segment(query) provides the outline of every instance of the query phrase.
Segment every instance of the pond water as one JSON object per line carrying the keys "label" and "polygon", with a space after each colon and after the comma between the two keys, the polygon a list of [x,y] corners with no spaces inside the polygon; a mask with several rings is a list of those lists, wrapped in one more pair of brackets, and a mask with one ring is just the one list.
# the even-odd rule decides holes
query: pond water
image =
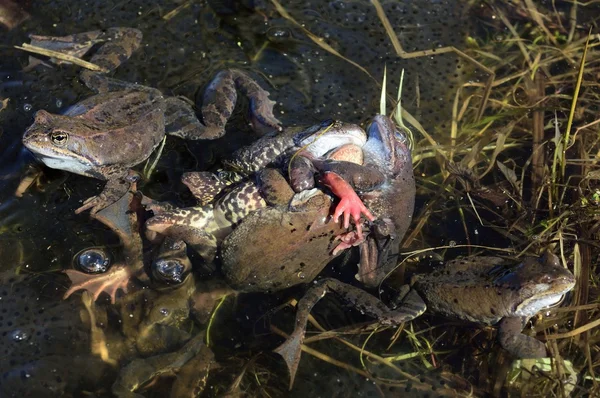
{"label": "pond water", "polygon": [[[265,0],[162,0],[158,1],[124,0],[32,0],[21,4],[30,17],[11,29],[3,29],[0,44],[0,198],[0,396],[135,396],[162,397],[172,393],[178,380],[187,385],[177,390],[211,396],[312,396],[316,397],[377,396],[463,396],[471,391],[479,397],[498,391],[491,382],[482,382],[475,360],[463,365],[463,356],[488,355],[492,329],[446,321],[447,332],[435,349],[441,355],[412,355],[411,340],[403,337],[387,351],[396,330],[376,334],[368,343],[368,350],[381,356],[407,354],[407,359],[388,367],[331,338],[309,344],[321,357],[303,354],[293,389],[288,391],[288,372],[282,359],[271,351],[284,340],[273,332],[272,325],[289,333],[294,326],[294,308],[282,304],[303,295],[303,285],[279,292],[243,294],[225,299],[212,320],[189,302],[196,292],[212,289],[219,272],[202,266],[200,258],[191,252],[195,281],[188,279],[183,287],[163,286],[144,280],[131,282],[128,294],[119,293],[116,305],[103,293],[94,305],[77,293],[62,299],[71,282],[62,271],[73,267],[73,257],[85,247],[107,248],[114,258],[124,258],[122,240],[87,212],[74,213],[84,200],[98,193],[105,182],[42,166],[22,144],[23,134],[40,109],[57,115],[93,93],[79,80],[80,66],[59,64],[14,48],[30,42],[29,35],[61,36],[114,27],[133,27],[143,32],[143,43],[111,76],[122,81],[156,88],[166,95],[187,97],[200,109],[205,88],[217,72],[231,67],[243,70],[268,91],[275,102],[275,115],[284,127],[309,126],[331,119],[364,125],[380,111],[381,83],[386,71],[389,114],[403,71],[402,106],[421,126],[412,128],[421,159],[436,157],[418,129],[449,145],[457,89],[470,81],[475,109],[488,73],[447,47],[473,51],[472,41],[502,40],[509,32],[491,23],[493,12],[481,3],[456,0],[379,1],[404,51],[416,56],[399,57],[372,2],[364,0],[271,1]],[[179,181],[183,172],[216,170],[224,158],[257,138],[247,124],[248,101],[241,96],[223,137],[213,141],[190,141],[168,137],[152,177],[137,184],[145,196],[179,206],[193,206],[194,198]],[[475,233],[470,241],[460,237],[464,223],[454,209],[431,226],[412,248],[439,245],[487,243],[498,248],[510,244],[510,238],[492,229]],[[361,312],[347,309],[340,300],[330,296],[312,311],[319,323],[329,330],[369,321]],[[356,271],[333,265],[323,272],[351,283]],[[435,190],[418,188],[416,213],[424,211]],[[426,178],[432,166],[423,164],[416,175],[418,187]],[[355,332],[345,339],[360,347],[368,335]],[[200,346],[210,321],[210,353]],[[5,12],[20,1],[1,0],[0,13]],[[441,324],[436,318],[427,317],[421,328]],[[343,258],[351,266],[359,261],[355,252]],[[145,373],[152,359],[160,371]],[[518,26],[525,16],[507,15]],[[487,347],[461,348],[472,337],[472,344]],[[156,310],[169,320],[155,321]],[[206,296],[212,306],[220,295]],[[469,222],[477,222],[474,213],[466,216]],[[23,187],[25,177],[34,179],[30,185]],[[485,366],[496,367],[493,358]],[[455,251],[452,257],[469,251]]]}

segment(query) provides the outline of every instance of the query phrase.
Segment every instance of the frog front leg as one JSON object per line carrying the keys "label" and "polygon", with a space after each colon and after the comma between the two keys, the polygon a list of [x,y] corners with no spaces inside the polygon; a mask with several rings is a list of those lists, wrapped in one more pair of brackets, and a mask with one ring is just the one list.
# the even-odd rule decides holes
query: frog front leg
{"label": "frog front leg", "polygon": [[273,114],[273,107],[275,102],[269,99],[269,92],[265,90],[254,80],[240,70],[230,69],[219,72],[209,84],[204,93],[202,110],[201,112],[206,129],[205,138],[212,139],[223,136],[225,132],[224,128],[234,109],[237,99],[237,89],[250,99],[250,120],[254,130],[259,132],[272,131],[281,131],[280,121]]}
{"label": "frog front leg", "polygon": [[133,193],[129,193],[124,195],[115,203],[92,215],[96,219],[111,229],[119,238],[122,244],[124,261],[113,265],[106,273],[98,274],[90,274],[75,270],[68,270],[64,271],[72,282],[71,287],[66,291],[63,297],[65,299],[78,290],[86,290],[93,296],[93,300],[97,299],[103,291],[110,296],[112,304],[116,302],[116,295],[119,289],[126,292],[131,276],[139,276],[144,267],[143,258],[143,243],[139,234],[139,227],[143,222],[143,210],[141,206],[141,198]]}
{"label": "frog front leg", "polygon": [[363,290],[331,278],[321,280],[311,287],[298,303],[295,325],[295,329],[282,345],[273,350],[282,356],[286,363],[290,374],[290,388],[291,390],[299,363],[302,343],[305,335],[308,318],[315,304],[328,293],[335,293],[342,298],[345,302],[349,303],[364,313],[377,318],[382,325],[396,325],[413,319],[421,315],[426,309],[426,305],[420,296],[413,289],[406,295],[398,309],[390,309],[377,298]]}
{"label": "frog front leg", "polygon": [[528,320],[528,317],[504,317],[499,324],[498,338],[500,345],[512,355],[518,358],[539,358],[546,357],[547,355],[545,344],[534,338],[521,333]]}
{"label": "frog front leg", "polygon": [[108,180],[101,193],[95,196],[90,197],[84,201],[83,205],[75,210],[75,214],[78,214],[90,208],[90,214],[93,215],[113,204],[130,192],[133,184],[139,180],[139,175],[133,171],[128,171],[122,176],[118,176],[118,172],[108,177]]}

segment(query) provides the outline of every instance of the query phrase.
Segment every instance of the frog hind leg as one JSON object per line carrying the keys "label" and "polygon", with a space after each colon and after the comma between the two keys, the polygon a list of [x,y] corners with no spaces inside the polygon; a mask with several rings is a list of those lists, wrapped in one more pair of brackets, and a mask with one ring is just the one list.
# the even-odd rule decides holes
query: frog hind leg
{"label": "frog hind leg", "polygon": [[292,387],[300,360],[302,343],[304,339],[308,318],[314,305],[328,293],[333,292],[337,294],[345,301],[353,305],[362,312],[378,319],[382,325],[394,325],[414,319],[425,311],[426,305],[418,294],[414,291],[410,291],[404,298],[399,308],[392,310],[375,297],[363,290],[331,278],[325,278],[318,282],[308,290],[304,296],[298,303],[294,330],[284,343],[273,351],[282,356],[288,368],[290,375],[290,390]]}
{"label": "frog hind leg", "polygon": [[[83,57],[96,43],[103,43],[89,61],[101,68],[104,73],[112,71],[131,56],[134,51],[140,46],[143,36],[141,31],[134,28],[116,27],[103,30],[97,30],[59,37],[30,35],[31,44],[35,46],[56,51],[79,58]],[[98,92],[113,91],[109,89],[111,79],[103,77],[98,71],[86,70],[81,73],[81,80],[91,89]],[[64,61],[52,59],[54,63],[59,64]]]}
{"label": "frog hind leg", "polygon": [[192,105],[184,97],[167,97],[165,100],[167,107],[165,113],[165,130],[166,134],[189,140],[209,140],[218,138],[224,134],[224,129],[222,132],[216,131],[212,126],[208,127],[201,123],[198,119]]}
{"label": "frog hind leg", "polygon": [[225,132],[224,128],[234,109],[237,99],[237,89],[250,99],[250,120],[255,131],[264,132],[276,130],[281,131],[280,121],[273,115],[273,107],[275,102],[269,99],[269,93],[265,90],[255,81],[243,72],[235,69],[228,69],[218,73],[209,84],[204,93],[202,111],[202,115],[206,129],[206,134],[212,138],[217,138],[223,136]]}
{"label": "frog hind leg", "polygon": [[538,340],[532,337],[521,334],[523,328],[529,319],[525,317],[504,317],[499,324],[499,329],[498,338],[501,346],[514,356],[520,358],[539,358],[546,357],[547,355],[545,344]]}
{"label": "frog hind leg", "polygon": [[[203,341],[205,334],[201,332],[188,341],[179,351],[142,358],[134,359],[121,369],[118,376],[111,389],[114,395],[120,397],[143,397],[135,392],[150,381],[160,376],[169,375],[179,372],[181,368],[200,353],[208,356],[210,351],[206,346]],[[208,371],[209,365],[200,371]]]}
{"label": "frog hind leg", "polygon": [[273,206],[287,206],[294,196],[294,192],[283,175],[276,169],[269,168],[258,171],[256,177],[257,185],[262,196],[267,204]]}
{"label": "frog hind leg", "polygon": [[[140,46],[143,36],[140,30],[133,28],[116,27],[107,29],[98,38],[105,42],[102,45],[91,58],[90,62],[99,66],[108,72],[113,71],[125,61],[130,58],[133,52]],[[115,90],[110,88],[112,79],[105,77],[94,71],[87,70],[81,73],[81,79],[87,87],[98,92],[105,92]]]}
{"label": "frog hind leg", "polygon": [[396,229],[391,219],[387,218],[381,218],[374,221],[370,228],[370,233],[365,240],[359,245],[360,249],[360,254],[359,271],[355,278],[365,285],[374,288],[378,286],[381,282],[396,266],[399,253],[399,242],[397,238]]}

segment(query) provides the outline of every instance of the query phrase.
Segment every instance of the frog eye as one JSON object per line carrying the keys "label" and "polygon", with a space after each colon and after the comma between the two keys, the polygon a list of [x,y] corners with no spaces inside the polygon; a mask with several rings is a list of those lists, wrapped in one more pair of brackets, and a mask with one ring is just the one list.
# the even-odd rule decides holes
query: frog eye
{"label": "frog eye", "polygon": [[50,133],[50,138],[53,144],[57,146],[61,147],[65,146],[67,142],[69,137],[68,133],[67,133],[63,131],[54,131]]}
{"label": "frog eye", "polygon": [[152,272],[154,277],[158,280],[167,284],[179,284],[183,282],[189,273],[189,269],[180,261],[172,259],[158,259],[154,264],[152,268]]}
{"label": "frog eye", "polygon": [[402,144],[403,145],[407,145],[410,149],[414,148],[414,143],[412,140],[413,136],[409,129],[403,127],[399,127],[394,130],[394,134],[395,140]]}
{"label": "frog eye", "polygon": [[73,261],[74,265],[79,269],[87,273],[95,274],[100,273],[105,273],[111,265],[111,257],[109,252],[103,248],[99,247],[92,247],[81,251],[74,256]]}

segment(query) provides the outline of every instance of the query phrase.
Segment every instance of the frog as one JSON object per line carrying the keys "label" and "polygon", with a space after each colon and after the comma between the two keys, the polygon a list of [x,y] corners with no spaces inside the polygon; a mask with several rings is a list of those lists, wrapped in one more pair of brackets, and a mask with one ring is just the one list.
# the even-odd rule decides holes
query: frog
{"label": "frog", "polygon": [[[246,217],[224,240],[221,251],[222,268],[232,287],[244,291],[272,291],[311,281],[330,261],[352,245],[358,244],[361,252],[361,262],[357,279],[367,285],[376,285],[395,264],[394,260],[399,248],[399,243],[411,222],[414,203],[415,189],[410,150],[407,144],[405,132],[398,130],[387,116],[377,115],[369,127],[367,140],[361,148],[363,153],[363,164],[314,156],[304,156],[310,161],[309,168],[314,166],[315,174],[300,172],[307,178],[320,179],[322,185],[332,187],[333,196],[318,187],[296,193],[289,205],[262,208]],[[351,215],[357,226],[361,224],[360,215],[364,213],[364,205],[377,219],[369,226],[367,236],[352,243],[359,231],[350,232],[350,239],[346,240],[346,233]],[[334,205],[334,198],[338,200],[331,218],[331,209]],[[340,225],[339,217],[343,215],[344,219]]]}
{"label": "frog", "polygon": [[380,325],[393,326],[415,319],[427,310],[440,315],[483,325],[498,325],[498,340],[501,346],[513,356],[520,358],[538,358],[547,356],[544,343],[521,333],[529,319],[545,308],[556,304],[575,286],[575,278],[569,270],[562,266],[557,256],[548,251],[540,257],[528,256],[516,264],[500,257],[484,256],[474,256],[450,261],[432,272],[413,276],[410,286],[403,286],[395,305],[391,308],[364,290],[331,278],[323,279],[309,289],[303,298],[299,301],[294,331],[275,351],[283,356],[290,372],[290,387],[292,386],[300,358],[300,352],[308,317],[314,305],[329,292],[333,292],[365,314],[375,317]]}
{"label": "frog", "polygon": [[[173,389],[186,391],[194,389],[200,391],[204,388],[208,374],[214,362],[214,354],[204,343],[204,331],[195,329],[196,323],[190,316],[193,309],[196,284],[193,274],[188,274],[180,284],[138,289],[124,296],[111,306],[97,305],[90,294],[85,291],[82,298],[86,307],[91,327],[91,352],[104,362],[119,370],[111,387],[112,394],[119,397],[131,397],[144,396],[136,393],[156,378],[163,376],[177,374],[177,382],[173,384]],[[162,252],[161,256],[172,257],[173,253],[166,254]],[[196,368],[196,372],[188,371],[190,367]],[[119,320],[115,325],[114,319]]]}
{"label": "frog", "polygon": [[[217,300],[218,296],[207,298],[203,289],[198,290],[194,275],[190,273],[191,264],[187,255],[185,242],[179,242],[168,238],[164,240],[158,250],[145,250],[140,228],[144,221],[141,195],[130,192],[117,202],[96,214],[95,218],[111,229],[119,236],[124,253],[122,261],[113,261],[99,246],[81,250],[75,257],[73,263],[95,269],[94,265],[102,264],[102,271],[111,266],[120,270],[111,273],[111,268],[102,274],[89,274],[73,269],[65,271],[74,283],[65,294],[65,301],[77,290],[86,290],[82,296],[91,328],[91,350],[93,355],[112,367],[122,365],[112,386],[113,395],[125,397],[140,396],[136,392],[155,378],[165,375],[177,374],[177,380],[172,387],[177,391],[201,391],[214,360],[211,350],[203,344],[204,332],[194,330],[197,323],[205,323],[206,317],[197,317],[197,302],[202,301],[204,310]],[[112,306],[96,304],[97,297],[104,291],[110,294]],[[145,285],[133,284],[134,290],[128,290],[129,279],[132,275]],[[128,293],[117,299],[116,293],[119,288]],[[143,265],[148,261],[154,261],[152,267]],[[146,275],[147,269],[152,269],[152,276]],[[118,321],[116,328],[112,321],[115,317]]]}
{"label": "frog", "polygon": [[344,147],[348,145],[360,147],[366,142],[366,133],[357,125],[340,122],[327,122],[301,130],[289,129],[278,135],[264,137],[247,147],[242,148],[226,163],[230,171],[238,174],[239,181],[231,186],[214,174],[206,172],[187,173],[182,178],[184,182],[198,199],[199,206],[163,211],[155,208],[158,213],[146,222],[147,236],[152,240],[156,240],[158,236],[167,236],[184,241],[189,245],[201,256],[205,263],[211,263],[215,258],[221,242],[240,222],[251,213],[267,206],[287,205],[295,194],[283,174],[275,168],[269,166],[277,163],[299,148],[317,157],[335,153],[336,147]]}
{"label": "frog", "polygon": [[79,75],[82,82],[96,94],[77,103],[59,116],[43,110],[36,112],[33,124],[27,128],[22,139],[23,145],[48,167],[107,181],[103,190],[99,195],[89,198],[76,210],[77,214],[89,209],[92,215],[115,202],[129,190],[131,185],[139,176],[130,169],[147,159],[164,138],[166,134],[193,140],[211,140],[224,136],[226,123],[233,111],[237,98],[237,89],[250,99],[250,121],[257,131],[281,131],[280,121],[273,114],[274,101],[269,100],[269,93],[244,72],[238,69],[229,69],[218,72],[205,90],[202,109],[202,123],[196,116],[192,105],[185,99],[178,97],[165,97],[161,91],[154,88],[109,78],[103,74],[114,70],[140,46],[143,34],[139,29],[119,27],[58,37],[31,36],[32,45],[82,57],[94,44],[103,43],[92,57],[91,62],[99,67],[100,71],[85,70]]}

